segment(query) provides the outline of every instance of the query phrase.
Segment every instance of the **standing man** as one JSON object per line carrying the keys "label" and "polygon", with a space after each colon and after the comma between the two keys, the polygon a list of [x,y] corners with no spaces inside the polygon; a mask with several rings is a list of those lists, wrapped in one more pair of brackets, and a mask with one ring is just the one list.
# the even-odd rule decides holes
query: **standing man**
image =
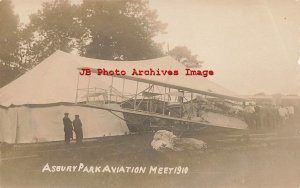
{"label": "standing man", "polygon": [[70,139],[73,138],[73,131],[72,122],[69,117],[68,118],[69,113],[64,113],[65,117],[63,119],[64,128],[65,136],[65,143],[68,144],[70,143]]}
{"label": "standing man", "polygon": [[76,135],[76,141],[77,143],[81,143],[83,138],[82,123],[80,119],[79,120],[79,115],[75,115],[75,120],[74,118],[73,123],[74,131]]}

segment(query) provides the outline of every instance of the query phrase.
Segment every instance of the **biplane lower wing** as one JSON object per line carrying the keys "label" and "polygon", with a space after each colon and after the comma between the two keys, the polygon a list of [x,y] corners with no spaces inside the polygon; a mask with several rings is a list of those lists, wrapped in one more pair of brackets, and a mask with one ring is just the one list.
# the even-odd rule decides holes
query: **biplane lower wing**
{"label": "biplane lower wing", "polygon": [[112,112],[116,112],[125,113],[142,116],[152,117],[154,118],[158,118],[175,121],[183,122],[201,125],[201,126],[216,127],[232,129],[246,130],[247,128],[247,124],[245,123],[237,124],[233,125],[223,124],[214,124],[207,122],[196,121],[191,119],[180,118],[176,117],[171,117],[171,116],[154,113],[147,112],[143,111],[139,111],[131,109],[118,108],[103,106],[98,106],[82,104],[77,104],[75,105],[80,106],[94,108],[105,110]]}

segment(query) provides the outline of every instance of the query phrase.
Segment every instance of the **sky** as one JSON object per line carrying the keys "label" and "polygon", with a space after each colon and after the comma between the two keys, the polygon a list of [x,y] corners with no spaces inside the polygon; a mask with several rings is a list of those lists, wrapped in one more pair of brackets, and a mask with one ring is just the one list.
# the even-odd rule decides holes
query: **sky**
{"label": "sky", "polygon": [[[198,0],[150,0],[150,8],[156,9],[160,21],[168,24],[167,33],[157,37],[156,40],[160,42],[165,42],[165,47],[169,44],[171,50],[174,46],[183,45],[189,47],[193,53],[198,55],[199,59],[204,61],[203,69],[212,69],[216,73],[210,79],[227,88],[240,94],[253,94],[263,92],[267,94],[274,94],[278,93],[289,94],[300,94],[300,0]],[[37,11],[44,0],[12,0],[16,13],[19,14],[21,22],[28,23],[28,15]],[[75,3],[80,3],[80,0],[71,0]]]}

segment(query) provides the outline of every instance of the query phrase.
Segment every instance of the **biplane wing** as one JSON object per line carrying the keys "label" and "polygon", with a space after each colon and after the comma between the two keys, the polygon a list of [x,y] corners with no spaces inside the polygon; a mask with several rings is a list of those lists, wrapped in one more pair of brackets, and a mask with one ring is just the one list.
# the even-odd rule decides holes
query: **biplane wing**
{"label": "biplane wing", "polygon": [[[118,75],[120,76],[114,75],[113,77],[123,78],[129,80],[140,82],[157,85],[159,86],[172,88],[175,89],[186,91],[193,93],[196,93],[209,96],[216,97],[220,98],[233,100],[238,101],[244,101],[248,100],[248,99],[238,96],[232,96],[216,93],[210,91],[206,91],[197,89],[195,89],[188,87],[181,86],[163,82],[158,81],[151,79],[144,78],[135,76],[123,75]],[[91,72],[96,73],[97,73],[97,69],[93,68],[90,68]],[[80,67],[79,69],[81,69]]]}
{"label": "biplane wing", "polygon": [[248,126],[247,125],[244,121],[240,120],[238,123],[228,124],[220,124],[207,122],[190,119],[174,117],[169,116],[161,114],[145,112],[146,111],[139,111],[131,109],[117,108],[106,106],[96,106],[84,104],[77,104],[77,106],[79,106],[90,107],[104,110],[112,112],[116,112],[125,113],[142,116],[157,118],[175,121],[182,122],[190,123],[199,125],[204,126],[210,127],[229,128],[233,129],[246,130]]}

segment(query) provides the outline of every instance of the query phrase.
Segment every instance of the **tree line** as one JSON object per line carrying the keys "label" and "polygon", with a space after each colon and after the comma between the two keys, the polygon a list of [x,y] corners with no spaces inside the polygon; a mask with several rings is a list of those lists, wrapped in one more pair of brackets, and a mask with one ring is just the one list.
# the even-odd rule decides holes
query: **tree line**
{"label": "tree line", "polygon": [[169,54],[187,66],[192,67],[199,67],[203,63],[185,46],[177,46],[168,52],[163,51],[162,44],[154,40],[155,37],[166,32],[167,25],[158,20],[158,16],[155,10],[151,9],[147,0],[124,0],[120,1],[104,0],[83,0],[81,4],[74,5],[68,0],[55,0],[44,2],[40,10],[36,13],[30,15],[29,23],[24,25],[20,23],[18,15],[14,13],[11,0],[1,0],[0,6],[0,88],[35,66],[57,50],[68,52],[76,51],[81,56],[92,58],[110,60],[140,60],[156,58]]}

